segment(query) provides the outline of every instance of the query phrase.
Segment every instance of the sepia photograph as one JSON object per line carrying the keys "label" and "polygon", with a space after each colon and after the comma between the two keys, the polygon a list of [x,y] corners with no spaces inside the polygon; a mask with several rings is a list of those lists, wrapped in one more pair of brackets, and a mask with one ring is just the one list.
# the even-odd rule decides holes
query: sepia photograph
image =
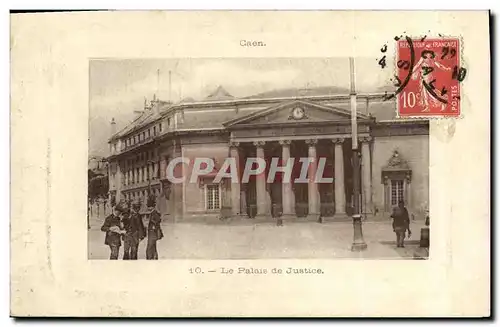
{"label": "sepia photograph", "polygon": [[[375,58],[270,58],[100,59],[90,60],[89,164],[88,169],[88,258],[124,260],[203,259],[340,258],[381,259],[427,259],[429,251],[429,121],[424,119],[398,119],[396,107],[395,89]],[[409,103],[426,100],[417,93],[408,92]]]}

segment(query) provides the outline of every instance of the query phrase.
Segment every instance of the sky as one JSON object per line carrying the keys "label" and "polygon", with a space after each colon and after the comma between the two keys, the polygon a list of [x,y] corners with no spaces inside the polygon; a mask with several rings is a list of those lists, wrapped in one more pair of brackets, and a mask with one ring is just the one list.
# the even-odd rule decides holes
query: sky
{"label": "sky", "polygon": [[[330,86],[349,88],[349,58],[186,58],[184,59],[165,59],[91,60],[90,65],[90,114],[89,123],[90,155],[108,155],[107,141],[111,133],[110,122],[113,117],[117,123],[117,130],[121,129],[133,120],[135,110],[142,110],[144,103],[144,99],[151,100],[154,94],[160,99],[176,102],[188,97],[200,100],[206,97],[220,85],[235,97],[244,97],[259,93],[285,88],[296,88]],[[356,84],[358,92],[369,92],[390,84],[390,68],[381,69],[378,63],[378,58],[355,58]],[[169,93],[169,70],[171,74],[171,87]]]}

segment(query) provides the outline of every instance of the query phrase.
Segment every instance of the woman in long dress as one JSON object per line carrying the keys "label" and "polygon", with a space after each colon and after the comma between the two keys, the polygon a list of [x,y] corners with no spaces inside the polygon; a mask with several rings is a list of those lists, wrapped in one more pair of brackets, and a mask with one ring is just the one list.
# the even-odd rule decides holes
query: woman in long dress
{"label": "woman in long dress", "polygon": [[[428,86],[435,78],[434,70],[437,68],[447,71],[451,71],[451,68],[443,65],[435,58],[434,52],[424,50],[420,59],[415,66],[412,73],[412,79],[415,80],[419,79],[419,87],[418,91],[419,95],[419,103],[424,108],[422,112],[430,112],[430,106],[436,107],[441,106],[441,111],[446,110],[446,105],[435,98],[424,85],[424,81]],[[439,98],[447,99],[447,95],[442,94],[440,90],[436,89],[433,90]]]}

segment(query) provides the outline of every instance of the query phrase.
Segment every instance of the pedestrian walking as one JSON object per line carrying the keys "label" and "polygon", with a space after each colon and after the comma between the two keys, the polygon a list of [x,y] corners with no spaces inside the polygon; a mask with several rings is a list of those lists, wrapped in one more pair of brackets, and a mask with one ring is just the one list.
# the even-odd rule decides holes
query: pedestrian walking
{"label": "pedestrian walking", "polygon": [[140,206],[140,201],[135,201],[137,202],[133,202],[130,209],[127,207],[122,218],[123,225],[126,232],[123,236],[124,244],[124,251],[123,260],[137,260],[138,256],[138,248],[141,241],[145,238],[146,234],[144,224],[143,224],[141,215],[139,214]]}
{"label": "pedestrian walking", "polygon": [[406,208],[403,200],[398,202],[398,207],[394,208],[391,218],[393,218],[393,222],[392,224],[393,230],[396,234],[396,239],[397,247],[404,248],[404,240],[406,235],[406,231],[408,231],[408,238],[412,237],[411,236],[410,223],[409,214],[407,208]]}
{"label": "pedestrian walking", "polygon": [[156,210],[156,199],[150,199],[148,202],[148,211],[150,212],[149,217],[150,215],[148,226],[148,239],[147,243],[146,256],[147,260],[158,260],[157,241],[163,239],[163,234],[160,223],[161,223],[161,217],[160,213]]}
{"label": "pedestrian walking", "polygon": [[105,245],[108,245],[110,248],[110,260],[117,260],[119,253],[119,249],[121,245],[121,235],[125,232],[119,215],[121,214],[121,208],[119,204],[114,208],[112,213],[106,218],[100,230],[106,233],[105,240]]}

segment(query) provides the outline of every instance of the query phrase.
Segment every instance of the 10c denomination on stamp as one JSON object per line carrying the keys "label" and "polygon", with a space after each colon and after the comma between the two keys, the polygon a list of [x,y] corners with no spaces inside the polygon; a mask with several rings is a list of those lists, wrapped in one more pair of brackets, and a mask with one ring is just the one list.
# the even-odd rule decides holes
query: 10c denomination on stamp
{"label": "10c denomination on stamp", "polygon": [[397,96],[397,112],[399,117],[459,117],[461,113],[460,100],[460,82],[465,78],[466,70],[460,67],[460,40],[457,38],[423,39],[412,40],[408,39],[397,40],[397,72],[398,82],[403,86]]}

